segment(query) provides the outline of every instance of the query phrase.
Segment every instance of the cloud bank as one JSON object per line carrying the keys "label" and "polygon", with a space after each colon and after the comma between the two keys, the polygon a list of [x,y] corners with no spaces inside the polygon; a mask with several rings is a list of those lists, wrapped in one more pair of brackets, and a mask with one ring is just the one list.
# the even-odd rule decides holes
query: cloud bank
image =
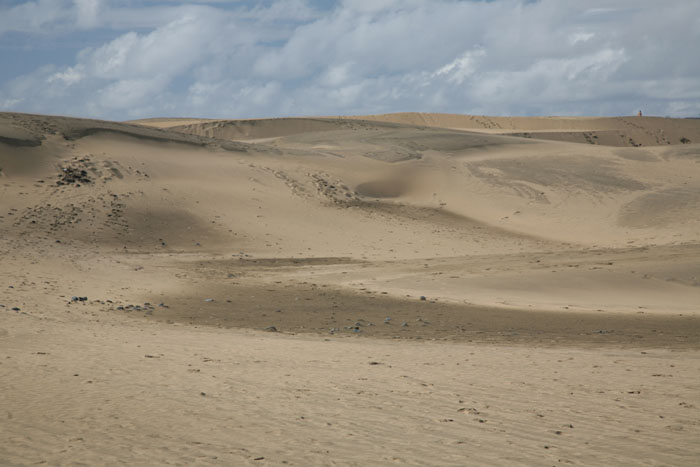
{"label": "cloud bank", "polygon": [[214,0],[185,3],[170,1],[38,0],[0,7],[0,57],[7,67],[0,76],[0,110],[5,110],[122,119],[156,116],[257,117],[358,114],[415,111],[503,115],[629,115],[642,108],[647,115],[700,116],[700,62],[694,49],[700,41],[700,3],[639,0],[569,2],[557,0],[433,1],[403,0],[351,0],[331,2],[297,0],[260,2]]}

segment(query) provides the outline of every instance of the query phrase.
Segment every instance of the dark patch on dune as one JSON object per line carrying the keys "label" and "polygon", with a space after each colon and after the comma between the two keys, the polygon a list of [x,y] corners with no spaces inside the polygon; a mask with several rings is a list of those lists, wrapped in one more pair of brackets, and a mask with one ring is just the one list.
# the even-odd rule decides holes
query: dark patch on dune
{"label": "dark patch on dune", "polygon": [[7,140],[10,144],[26,146],[40,145],[46,134],[57,134],[70,141],[104,133],[125,136],[138,139],[160,143],[176,143],[204,147],[208,146],[220,148],[231,151],[246,151],[248,146],[242,143],[219,140],[210,137],[187,134],[170,130],[116,122],[78,118],[11,113],[1,113],[0,118],[0,129],[4,130],[4,136],[0,136],[0,142]]}
{"label": "dark patch on dune", "polygon": [[195,214],[185,209],[166,206],[160,206],[144,207],[129,200],[113,212],[114,222],[111,227],[117,235],[116,243],[123,242],[130,247],[139,249],[144,248],[149,251],[172,248],[189,250],[210,247],[225,239],[225,234],[212,228],[210,224]]}
{"label": "dark patch on dune", "polygon": [[652,162],[660,160],[654,155],[648,151],[640,149],[629,148],[631,149],[623,149],[617,150],[613,153],[619,157],[628,160],[643,162]]}
{"label": "dark patch on dune", "polygon": [[241,140],[279,137],[307,133],[330,131],[338,129],[343,125],[337,121],[305,118],[279,118],[275,119],[249,120],[235,120],[204,122],[173,127],[173,130],[186,134],[229,140]]}
{"label": "dark patch on dune", "polygon": [[691,147],[674,147],[667,150],[663,153],[663,157],[666,159],[674,158],[695,160],[696,162],[700,162],[700,145],[695,145]]}
{"label": "dark patch on dune", "polygon": [[430,151],[457,152],[511,144],[530,144],[532,143],[508,137],[497,135],[487,135],[455,130],[445,130],[425,129],[420,131],[406,132],[391,132],[376,138],[376,141],[384,141],[398,145],[417,152]]}
{"label": "dark patch on dune", "polygon": [[107,126],[99,127],[73,127],[64,131],[63,135],[66,140],[75,140],[95,135],[104,134],[110,134],[129,137],[140,140],[161,143],[172,143],[189,145],[199,147],[208,147],[215,146],[226,150],[243,152],[247,151],[247,146],[243,144],[230,141],[221,141],[210,138],[164,130],[154,128],[136,127],[130,128],[130,125],[124,125],[124,128],[116,128]]}
{"label": "dark patch on dune", "polygon": [[[645,184],[633,179],[622,176],[619,172],[615,164],[599,158],[571,156],[573,157],[536,157],[524,159],[501,159],[468,164],[472,173],[493,183],[510,186],[515,180],[547,187],[560,187],[569,190],[598,191],[608,192],[615,191],[635,191],[647,188]],[[483,171],[484,168],[498,170],[498,174]]]}
{"label": "dark patch on dune", "polygon": [[[149,313],[129,314],[159,321],[232,328],[268,329],[272,327],[281,332],[402,339],[441,339],[472,342],[553,346],[601,345],[618,347],[669,348],[697,348],[700,335],[700,318],[693,316],[667,316],[509,310],[480,306],[472,306],[419,300],[417,296],[410,299],[399,299],[369,292],[365,293],[321,285],[291,282],[259,285],[245,283],[246,271],[238,271],[233,264],[197,266],[197,273],[210,279],[168,298],[168,306]],[[232,287],[226,273],[233,274],[242,282]],[[182,269],[189,276],[192,270]],[[215,297],[209,302],[203,297]]]}
{"label": "dark patch on dune", "polygon": [[700,188],[673,188],[658,192],[646,194],[639,197],[622,207],[617,221],[621,226],[638,228],[667,226],[672,227],[678,223],[691,219],[697,219],[700,212]]}
{"label": "dark patch on dune", "polygon": [[225,267],[232,266],[238,269],[242,268],[249,269],[268,268],[272,269],[289,268],[296,268],[312,266],[326,266],[348,264],[361,264],[363,261],[347,257],[285,257],[263,258],[251,257],[245,254],[237,254],[232,259],[205,261],[200,261],[198,264],[209,267]]}
{"label": "dark patch on dune", "polygon": [[42,140],[39,138],[32,138],[26,139],[14,138],[0,135],[0,142],[9,146],[16,147],[34,147],[42,145]]}

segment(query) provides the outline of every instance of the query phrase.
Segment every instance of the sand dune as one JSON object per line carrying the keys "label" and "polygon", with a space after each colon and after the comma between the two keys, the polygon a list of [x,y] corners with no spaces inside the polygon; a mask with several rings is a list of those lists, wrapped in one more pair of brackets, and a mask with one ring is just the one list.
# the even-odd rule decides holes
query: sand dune
{"label": "sand dune", "polygon": [[428,126],[513,135],[531,138],[610,146],[651,146],[700,143],[700,127],[696,119],[682,119],[651,117],[502,117],[420,113],[398,113],[392,114],[351,117],[366,120]]}
{"label": "sand dune", "polygon": [[421,114],[257,120],[153,119],[126,123],[7,113],[0,115],[0,340],[5,357],[2,367],[2,463],[181,464],[406,465],[538,465],[542,463],[695,465],[697,456],[700,331],[700,121],[650,118],[514,118]]}

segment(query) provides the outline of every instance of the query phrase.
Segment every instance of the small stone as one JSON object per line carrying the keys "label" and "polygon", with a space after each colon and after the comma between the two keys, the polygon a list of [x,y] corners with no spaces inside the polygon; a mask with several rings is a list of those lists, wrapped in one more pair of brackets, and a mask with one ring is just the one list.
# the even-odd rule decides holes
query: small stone
{"label": "small stone", "polygon": [[384,323],[388,324],[391,320],[391,318],[390,317],[386,317],[384,321]]}
{"label": "small stone", "polygon": [[18,307],[13,307],[12,310],[15,311],[20,311],[22,310]]}
{"label": "small stone", "polygon": [[274,326],[269,326],[263,329],[266,331],[269,332],[278,332],[278,329]]}
{"label": "small stone", "polygon": [[208,302],[212,302],[215,300],[211,298],[208,298],[203,301]]}
{"label": "small stone", "polygon": [[420,296],[420,300],[422,301],[426,301],[428,299],[424,296]]}

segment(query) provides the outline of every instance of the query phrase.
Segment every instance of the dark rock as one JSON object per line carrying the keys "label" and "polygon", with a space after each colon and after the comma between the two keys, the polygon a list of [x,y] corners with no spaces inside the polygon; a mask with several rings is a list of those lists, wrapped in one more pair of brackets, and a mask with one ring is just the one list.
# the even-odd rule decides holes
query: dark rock
{"label": "dark rock", "polygon": [[81,183],[92,183],[92,179],[88,176],[88,172],[86,170],[74,167],[63,167],[61,173],[58,178],[57,185],[64,185],[73,184],[79,187]]}

